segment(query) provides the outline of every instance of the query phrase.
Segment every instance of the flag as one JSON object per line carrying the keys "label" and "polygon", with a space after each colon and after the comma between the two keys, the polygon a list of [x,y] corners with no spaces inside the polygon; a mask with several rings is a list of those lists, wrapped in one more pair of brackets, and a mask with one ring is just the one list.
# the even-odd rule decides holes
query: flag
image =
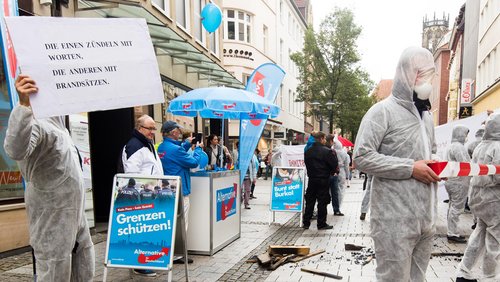
{"label": "flag", "polygon": [[[269,63],[265,63],[254,70],[247,83],[246,90],[254,93],[272,102],[274,102],[280,89],[285,73],[280,67],[275,64]],[[257,145],[267,120],[266,118],[261,120],[241,120],[240,125],[239,157],[240,183],[242,183],[250,162],[253,153]]]}

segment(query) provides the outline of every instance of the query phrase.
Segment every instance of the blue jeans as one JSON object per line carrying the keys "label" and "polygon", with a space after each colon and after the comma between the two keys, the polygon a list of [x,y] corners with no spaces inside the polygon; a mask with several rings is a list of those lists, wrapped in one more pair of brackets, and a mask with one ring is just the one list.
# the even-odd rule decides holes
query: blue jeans
{"label": "blue jeans", "polygon": [[339,199],[338,195],[339,193],[338,180],[338,176],[330,176],[330,191],[332,202],[333,211],[336,212],[340,212],[339,205]]}

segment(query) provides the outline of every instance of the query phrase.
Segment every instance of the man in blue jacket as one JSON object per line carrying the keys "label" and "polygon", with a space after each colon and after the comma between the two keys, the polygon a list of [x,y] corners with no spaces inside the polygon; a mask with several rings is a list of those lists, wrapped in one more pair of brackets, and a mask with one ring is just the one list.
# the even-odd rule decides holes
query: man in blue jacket
{"label": "man in blue jacket", "polygon": [[160,157],[162,163],[164,175],[173,176],[180,176],[182,185],[181,185],[184,198],[184,215],[186,222],[186,232],[188,226],[189,196],[191,192],[190,177],[190,169],[198,167],[202,152],[203,143],[197,143],[192,155],[188,153],[182,145],[182,134],[180,125],[173,121],[168,121],[163,124],[161,129],[164,139],[158,148],[158,154]]}

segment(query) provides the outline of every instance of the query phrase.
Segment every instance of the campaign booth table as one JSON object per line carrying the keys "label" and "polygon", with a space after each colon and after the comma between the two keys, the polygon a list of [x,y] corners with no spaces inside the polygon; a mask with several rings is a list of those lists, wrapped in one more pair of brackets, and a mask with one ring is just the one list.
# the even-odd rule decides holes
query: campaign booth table
{"label": "campaign booth table", "polygon": [[187,240],[188,251],[193,254],[210,255],[214,254],[241,236],[241,194],[239,182],[240,170],[228,170],[226,171],[202,171],[191,173],[191,194],[189,195],[190,203]]}

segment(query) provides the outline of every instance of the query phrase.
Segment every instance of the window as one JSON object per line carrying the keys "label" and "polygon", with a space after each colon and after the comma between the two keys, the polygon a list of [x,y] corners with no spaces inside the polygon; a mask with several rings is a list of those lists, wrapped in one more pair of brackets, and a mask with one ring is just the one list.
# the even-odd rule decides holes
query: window
{"label": "window", "polygon": [[282,39],[280,39],[280,48],[279,53],[280,51],[279,59],[280,59],[279,61],[282,66],[283,66],[283,48],[284,48],[283,46],[284,44]]}
{"label": "window", "polygon": [[294,112],[292,111],[293,109],[292,94],[292,92],[289,88],[288,93],[288,101],[289,103],[288,108],[288,112],[290,113]]}
{"label": "window", "polygon": [[189,24],[188,26],[189,18],[189,3],[190,1],[179,0],[175,0],[176,8],[176,20],[178,24],[186,29],[189,29]]}
{"label": "window", "polygon": [[266,54],[268,50],[267,51],[268,47],[268,29],[266,25],[263,25],[263,53]]}
{"label": "window", "polygon": [[281,0],[279,4],[279,14],[281,23],[283,24],[284,18],[283,13],[284,15],[283,6],[283,1]]}
{"label": "window", "polygon": [[277,103],[280,108],[282,109],[283,103],[282,101],[283,97],[283,84],[281,84],[280,87],[278,95]]}
{"label": "window", "polygon": [[227,40],[236,40],[248,43],[251,43],[251,21],[252,23],[251,15],[245,12],[241,11],[231,10],[226,10],[227,26],[227,31],[225,35]]}
{"label": "window", "polygon": [[205,5],[205,0],[194,0],[194,36],[200,41],[204,43],[206,38],[205,39],[206,34],[203,29],[202,27],[201,16],[201,11],[202,9]]}
{"label": "window", "polygon": [[213,32],[209,34],[210,45],[210,49],[214,54],[219,55],[219,29],[218,29]]}
{"label": "window", "polygon": [[248,79],[249,81],[250,76],[249,74],[243,73],[242,76],[243,81],[242,81],[245,86],[248,84]]}
{"label": "window", "polygon": [[151,1],[155,4],[162,10],[166,13],[166,15],[170,17],[170,0],[153,0]]}

